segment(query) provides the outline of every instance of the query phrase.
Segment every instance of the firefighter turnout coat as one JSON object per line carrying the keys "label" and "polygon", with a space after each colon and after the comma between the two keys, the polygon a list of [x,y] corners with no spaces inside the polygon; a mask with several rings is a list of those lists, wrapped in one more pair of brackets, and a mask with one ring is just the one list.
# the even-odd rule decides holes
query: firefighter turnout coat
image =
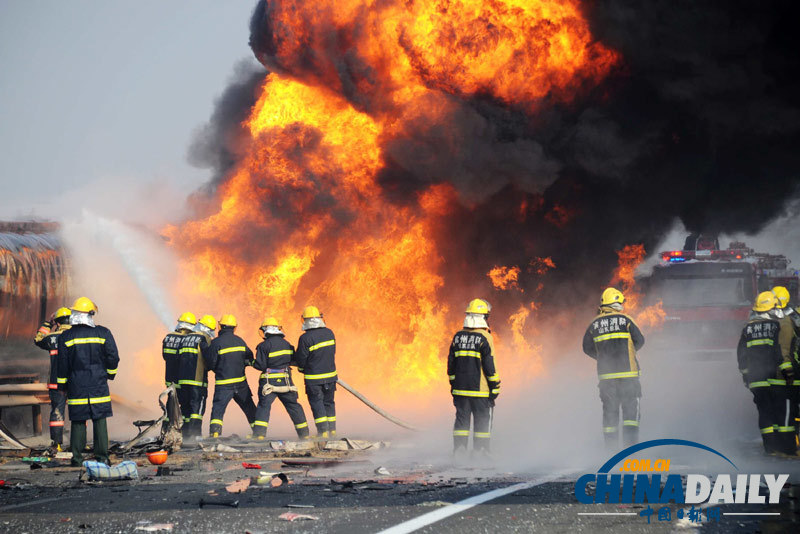
{"label": "firefighter turnout coat", "polygon": [[770,318],[756,317],[750,319],[743,330],[737,348],[737,356],[739,369],[751,390],[778,384],[785,385],[785,381],[779,371],[780,367],[784,362],[779,339],[781,327],[778,321]]}
{"label": "firefighter turnout coat", "polygon": [[165,386],[174,385],[178,387],[179,378],[178,378],[180,363],[180,357],[179,352],[182,345],[184,336],[192,332],[187,329],[182,329],[168,333],[162,341],[162,355],[165,362]]}
{"label": "firefighter turnout coat", "polygon": [[499,393],[499,376],[496,371],[494,360],[492,336],[488,328],[464,328],[455,334],[449,350],[447,370],[453,396],[487,398],[495,398]]}
{"label": "firefighter turnout coat", "polygon": [[335,363],[335,338],[333,332],[327,327],[308,329],[299,339],[296,354],[296,361],[300,372],[304,373],[305,382],[309,384],[324,384],[337,382],[337,373]]}
{"label": "firefighter turnout coat", "polygon": [[56,323],[58,329],[53,331],[48,332],[49,323],[44,323],[37,333],[34,340],[35,345],[43,349],[48,351],[50,358],[50,367],[48,383],[48,389],[52,390],[57,389],[57,374],[58,368],[57,364],[58,346],[58,341],[61,334],[70,328],[70,325],[60,325]]}
{"label": "firefighter turnout coat", "polygon": [[595,318],[586,330],[582,344],[583,350],[587,355],[596,360],[598,377],[600,381],[612,379],[629,378],[639,378],[640,370],[636,355],[636,351],[640,350],[644,344],[644,337],[636,324],[629,316],[608,307],[601,307],[599,314]]}
{"label": "firefighter turnout coat", "polygon": [[253,360],[253,353],[242,338],[234,334],[232,329],[222,329],[217,338],[213,339],[209,345],[208,350],[203,353],[204,360],[207,368],[215,373],[215,388],[232,386],[246,382],[245,367],[251,365]]}
{"label": "firefighter turnout coat", "polygon": [[117,346],[111,332],[103,326],[90,326],[78,323],[60,335],[58,347],[58,374],[57,381],[59,388],[66,389],[69,416],[72,421],[83,421],[91,419],[100,419],[113,416],[108,381],[115,378],[119,361]]}
{"label": "firefighter turnout coat", "polygon": [[288,391],[293,386],[289,366],[295,364],[294,359],[295,352],[293,347],[282,335],[274,334],[267,334],[262,342],[257,346],[254,367],[263,373],[260,376],[260,392],[264,380],[279,393]]}
{"label": "firefighter turnout coat", "polygon": [[181,386],[189,386],[208,387],[207,370],[203,355],[209,351],[209,344],[211,339],[207,334],[196,332],[191,332],[182,336],[180,348],[178,350],[178,368],[176,378],[177,384]]}

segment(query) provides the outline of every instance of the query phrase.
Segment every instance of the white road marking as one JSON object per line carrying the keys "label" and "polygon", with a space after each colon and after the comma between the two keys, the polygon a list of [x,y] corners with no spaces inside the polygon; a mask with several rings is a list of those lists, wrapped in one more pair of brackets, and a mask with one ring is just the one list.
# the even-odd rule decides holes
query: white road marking
{"label": "white road marking", "polygon": [[487,492],[468,498],[435,511],[427,513],[379,532],[378,534],[407,534],[456,514],[461,513],[475,506],[506,495],[556,480],[563,475],[557,474],[551,476],[540,478]]}

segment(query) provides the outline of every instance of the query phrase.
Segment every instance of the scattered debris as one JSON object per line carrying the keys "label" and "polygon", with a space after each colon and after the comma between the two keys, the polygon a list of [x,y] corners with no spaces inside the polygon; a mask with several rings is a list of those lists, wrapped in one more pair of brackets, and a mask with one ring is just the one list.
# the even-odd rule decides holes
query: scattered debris
{"label": "scattered debris", "polygon": [[28,463],[43,463],[48,462],[52,459],[48,457],[41,456],[27,457],[27,456],[22,458],[22,461]]}
{"label": "scattered debris", "polygon": [[420,503],[419,503],[415,506],[428,507],[442,507],[451,505],[452,503],[444,501],[438,500],[434,501],[428,501]]}
{"label": "scattered debris", "polygon": [[327,441],[322,449],[327,450],[339,450],[343,451],[345,450],[349,450],[349,446],[345,440],[338,440],[334,441]]}
{"label": "scattered debris", "polygon": [[56,453],[54,458],[57,459],[72,459],[72,452],[66,451],[61,451],[63,452],[58,452]]}
{"label": "scattered debris", "polygon": [[225,488],[227,492],[232,493],[240,493],[247,490],[248,487],[250,486],[251,480],[250,478],[245,478],[236,481],[230,484]]}
{"label": "scattered debris", "polygon": [[174,524],[172,523],[153,523],[149,521],[142,521],[137,523],[135,531],[154,532],[168,531],[172,531]]}
{"label": "scattered debris", "polygon": [[375,469],[373,473],[386,476],[390,476],[391,474],[387,468],[386,470],[386,468],[382,466]]}
{"label": "scattered debris", "polygon": [[284,520],[292,522],[298,520],[318,520],[318,517],[304,514],[299,514],[291,512],[287,512],[281,515],[277,518]]}
{"label": "scattered debris", "polygon": [[257,485],[261,486],[265,486],[278,487],[284,484],[288,484],[289,480],[287,476],[283,473],[262,473],[259,477],[254,479]]}
{"label": "scattered debris", "polygon": [[241,452],[240,450],[221,443],[217,443],[213,445],[207,445],[203,443],[199,443],[201,448],[205,452],[227,452],[234,453]]}
{"label": "scattered debris", "polygon": [[119,480],[138,479],[139,477],[137,466],[134,461],[126,460],[114,466],[109,466],[103,463],[94,461],[84,461],[82,465],[85,469],[89,480]]}
{"label": "scattered debris", "polygon": [[209,499],[201,498],[199,503],[199,507],[202,508],[205,506],[223,506],[228,507],[237,508],[239,504],[239,500],[219,499]]}
{"label": "scattered debris", "polygon": [[261,465],[244,462],[242,462],[242,467],[246,469],[256,469],[260,470],[262,469]]}
{"label": "scattered debris", "polygon": [[185,470],[182,468],[178,468],[171,466],[159,466],[156,471],[155,476],[169,476],[173,475],[177,472]]}

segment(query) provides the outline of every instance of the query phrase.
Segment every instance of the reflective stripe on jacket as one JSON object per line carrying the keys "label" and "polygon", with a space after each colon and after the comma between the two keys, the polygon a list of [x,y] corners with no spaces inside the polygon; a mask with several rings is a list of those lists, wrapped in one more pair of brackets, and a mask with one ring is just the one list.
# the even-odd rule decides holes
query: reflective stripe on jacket
{"label": "reflective stripe on jacket", "polygon": [[316,384],[332,383],[337,381],[337,374],[335,362],[335,355],[336,349],[334,333],[327,326],[308,330],[300,336],[295,357],[299,370],[304,374],[305,381]]}
{"label": "reflective stripe on jacket", "polygon": [[601,307],[599,315],[594,319],[585,332],[582,345],[583,351],[597,362],[597,373],[600,380],[627,378],[638,378],[640,373],[639,365],[635,353],[642,348],[645,340],[640,330],[632,318],[609,307]]}
{"label": "reflective stripe on jacket", "polygon": [[255,360],[253,366],[262,372],[260,379],[267,380],[272,386],[289,386],[293,385],[291,377],[290,365],[296,365],[294,347],[285,339],[283,335],[275,334],[267,334],[262,342],[257,346]]}
{"label": "reflective stripe on jacket", "polygon": [[220,330],[219,336],[211,341],[207,352],[203,354],[206,367],[215,373],[215,387],[233,387],[241,383],[246,382],[245,367],[252,364],[253,354],[242,338],[234,334],[232,329],[224,328]]}
{"label": "reflective stripe on jacket", "polygon": [[492,336],[488,328],[465,328],[455,334],[449,350],[447,371],[451,386],[451,392],[453,396],[482,397],[488,398],[492,394],[499,394],[499,376],[495,367]]}
{"label": "reflective stripe on jacket", "polygon": [[187,333],[182,339],[182,343],[178,351],[178,372],[177,379],[179,386],[191,385],[189,386],[207,387],[208,383],[206,366],[203,356],[209,349],[210,337],[205,334],[197,332]]}
{"label": "reflective stripe on jacket", "polygon": [[102,326],[91,326],[79,324],[63,332],[59,339],[58,356],[58,385],[67,390],[67,404],[69,408],[69,418],[76,421],[109,417],[113,416],[108,381],[116,377],[119,358],[116,343],[110,331]]}
{"label": "reflective stripe on jacket", "polygon": [[781,326],[777,320],[758,317],[757,316],[750,319],[743,329],[737,347],[737,359],[740,372],[745,376],[750,388],[763,387],[769,386],[771,381],[782,380],[779,371],[779,367],[783,360],[779,338]]}

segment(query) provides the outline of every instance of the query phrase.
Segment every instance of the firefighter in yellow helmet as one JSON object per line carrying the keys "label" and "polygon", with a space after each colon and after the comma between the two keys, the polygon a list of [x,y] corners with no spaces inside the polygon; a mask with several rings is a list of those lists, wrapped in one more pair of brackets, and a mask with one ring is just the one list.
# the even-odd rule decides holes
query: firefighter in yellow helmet
{"label": "firefighter in yellow helmet", "polygon": [[184,439],[199,438],[202,434],[202,419],[204,414],[208,388],[207,370],[205,365],[204,356],[209,351],[209,345],[214,336],[217,325],[216,319],[210,315],[204,315],[195,325],[193,331],[183,336],[178,354],[179,358],[177,377],[179,388],[178,395],[183,420],[182,435]]}
{"label": "firefighter in yellow helmet", "polygon": [[34,342],[37,346],[49,352],[50,360],[50,367],[48,385],[48,389],[51,407],[49,421],[51,443],[50,448],[56,451],[62,451],[63,439],[63,429],[65,422],[66,392],[58,389],[57,380],[57,369],[58,341],[61,334],[70,328],[69,321],[71,313],[70,308],[62,307],[57,310],[48,321],[43,322],[39,328],[35,337]]}
{"label": "firefighter in yellow helmet", "polygon": [[219,321],[219,335],[209,343],[209,349],[204,356],[206,367],[215,373],[215,385],[210,424],[210,433],[212,437],[218,437],[222,431],[224,413],[232,398],[243,411],[251,428],[254,426],[256,406],[253,401],[252,393],[246,380],[245,367],[252,365],[253,359],[253,353],[244,340],[234,333],[237,323],[236,318],[230,314],[224,314]]}
{"label": "firefighter in yellow helmet", "polygon": [[72,452],[72,465],[81,466],[87,439],[86,422],[91,419],[93,423],[94,456],[99,462],[108,463],[108,443],[107,418],[112,416],[112,405],[108,382],[116,377],[119,359],[116,343],[110,330],[103,326],[95,324],[94,317],[99,308],[88,298],[81,297],[75,301],[71,308],[70,321],[71,328],[61,334],[58,345],[58,371],[57,382],[60,389],[65,389],[67,393],[67,403],[71,425],[70,447]]}
{"label": "firefighter in yellow helmet", "polygon": [[264,340],[257,346],[255,361],[253,366],[261,372],[258,395],[259,400],[256,411],[254,431],[254,436],[259,439],[265,439],[270,419],[271,406],[276,398],[280,400],[290,417],[299,438],[304,440],[309,434],[308,424],[302,407],[298,402],[297,388],[293,383],[290,366],[296,364],[294,347],[285,339],[285,335],[278,321],[273,317],[268,317],[263,321],[259,330]]}
{"label": "firefighter in yellow helmet", "polygon": [[[800,381],[796,377],[800,376],[800,363],[797,359],[798,339],[798,324],[800,318],[796,312],[790,305],[790,294],[787,288],[783,286],[776,286],[771,289],[777,300],[775,308],[770,312],[779,323],[780,327],[779,338],[782,360],[779,366],[779,376],[772,381],[773,392],[778,403],[784,396],[788,406],[788,420],[778,427],[778,440],[782,446],[782,452],[792,455],[796,455],[796,438],[798,427],[798,402],[800,398]],[[792,434],[790,439],[787,434]]]}
{"label": "firefighter in yellow helmet", "polygon": [[493,408],[500,391],[500,379],[495,367],[492,335],[488,323],[488,319],[491,307],[487,301],[480,299],[472,299],[466,308],[463,326],[454,336],[449,349],[447,370],[456,413],[453,432],[454,453],[459,456],[466,452],[469,440],[471,421],[473,428],[473,449],[488,455],[491,433]]}
{"label": "firefighter in yellow helmet", "polygon": [[300,372],[304,374],[305,387],[311,409],[313,414],[318,436],[325,438],[336,434],[335,394],[337,379],[337,372],[335,362],[336,343],[334,333],[327,327],[320,311],[316,306],[307,306],[301,315],[303,333],[299,339],[295,358]]}
{"label": "firefighter in yellow helmet", "polygon": [[[789,356],[794,374],[792,383],[789,387],[789,400],[792,410],[790,417],[794,422],[794,431],[796,436],[800,431],[800,315],[791,303],[792,299],[788,289],[782,286],[774,286],[772,291],[778,299],[778,303],[782,313],[789,320],[781,323],[781,352],[785,351],[788,344]],[[784,324],[788,327],[791,323],[793,336],[784,333]]]}
{"label": "firefighter in yellow helmet", "polygon": [[196,317],[190,312],[184,312],[178,319],[174,330],[168,333],[162,341],[162,356],[165,362],[165,386],[175,388],[174,394],[170,394],[167,399],[167,415],[163,423],[162,429],[170,425],[170,423],[177,424],[177,421],[170,421],[170,417],[181,412],[176,403],[178,403],[178,392],[180,388],[178,377],[179,359],[179,352],[183,337],[192,332],[196,324]]}
{"label": "firefighter in yellow helmet", "polygon": [[[779,432],[781,426],[789,426],[785,420],[788,416],[785,399],[785,387],[779,387],[778,381],[785,380],[779,368],[783,360],[780,345],[780,324],[772,312],[778,304],[778,300],[772,291],[765,291],[758,295],[752,309],[751,317],[743,329],[737,347],[737,361],[743,380],[750,390],[758,412],[758,425],[766,453],[782,453],[787,447],[783,442],[788,432]],[[783,402],[778,398],[783,394]],[[794,433],[790,435],[794,442]]]}
{"label": "firefighter in yellow helmet", "polygon": [[639,379],[640,369],[636,354],[644,344],[644,337],[632,318],[623,313],[625,297],[619,290],[609,287],[603,291],[598,313],[585,332],[582,345],[583,351],[590,357],[596,360],[599,383],[598,387],[603,409],[603,432],[607,448],[615,451],[619,445],[619,426],[620,408],[622,412],[623,443],[626,447],[638,442],[640,418],[640,406],[641,388]]}

